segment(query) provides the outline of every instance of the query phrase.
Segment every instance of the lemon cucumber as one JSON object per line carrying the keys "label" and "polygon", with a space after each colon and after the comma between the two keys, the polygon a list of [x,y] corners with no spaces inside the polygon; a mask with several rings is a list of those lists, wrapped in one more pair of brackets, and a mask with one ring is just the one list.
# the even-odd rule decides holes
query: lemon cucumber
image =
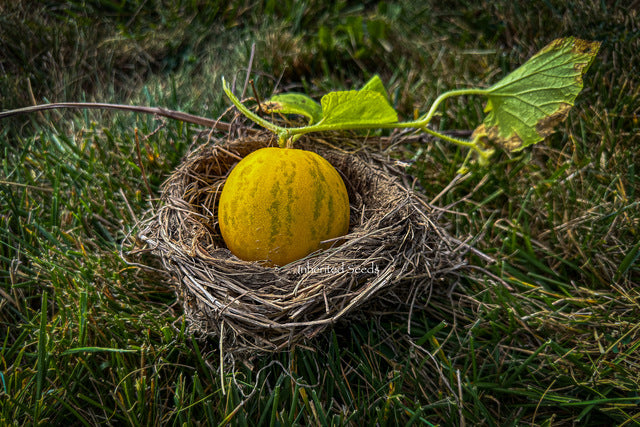
{"label": "lemon cucumber", "polygon": [[314,152],[290,148],[266,147],[253,152],[238,163],[230,173],[223,188],[218,207],[218,217],[221,233],[228,248],[238,258],[248,261],[265,261],[267,265],[286,265],[328,245],[320,242],[342,236],[348,232],[350,211],[347,191],[341,176],[329,162]]}

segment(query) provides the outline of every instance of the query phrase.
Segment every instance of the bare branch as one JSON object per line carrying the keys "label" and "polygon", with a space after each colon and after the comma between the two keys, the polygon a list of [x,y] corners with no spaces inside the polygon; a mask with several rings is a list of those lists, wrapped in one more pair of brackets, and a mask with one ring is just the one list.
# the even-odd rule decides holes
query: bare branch
{"label": "bare branch", "polygon": [[[219,121],[178,111],[157,107],[151,107],[117,104],[99,103],[63,102],[59,103],[43,104],[5,111],[0,112],[0,119],[23,114],[27,114],[44,110],[61,109],[99,109],[129,111],[138,113],[151,114],[202,126],[213,128],[222,131],[229,131],[232,126],[228,123]],[[253,129],[246,129],[251,133],[256,133],[257,131]]]}

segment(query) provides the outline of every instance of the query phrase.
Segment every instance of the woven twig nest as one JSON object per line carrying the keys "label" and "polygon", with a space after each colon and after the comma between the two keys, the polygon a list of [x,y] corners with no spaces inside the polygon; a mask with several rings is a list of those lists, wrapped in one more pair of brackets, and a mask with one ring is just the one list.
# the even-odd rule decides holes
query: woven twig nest
{"label": "woven twig nest", "polygon": [[177,280],[176,290],[183,302],[185,315],[192,330],[220,339],[226,352],[238,354],[279,351],[316,335],[328,326],[358,309],[391,304],[411,306],[417,295],[430,290],[434,283],[464,264],[457,247],[435,220],[434,210],[416,193],[403,184],[403,170],[381,155],[372,153],[370,149],[345,151],[319,139],[300,139],[296,147],[317,152],[330,162],[342,175],[349,193],[351,216],[349,232],[339,246],[318,252],[282,267],[266,267],[257,262],[246,262],[234,257],[225,246],[218,227],[216,205],[228,172],[242,158],[254,150],[275,144],[274,139],[263,134],[230,141],[226,139],[213,141],[193,151],[164,184],[160,206],[142,226],[138,236],[152,252],[160,256],[165,267]]}

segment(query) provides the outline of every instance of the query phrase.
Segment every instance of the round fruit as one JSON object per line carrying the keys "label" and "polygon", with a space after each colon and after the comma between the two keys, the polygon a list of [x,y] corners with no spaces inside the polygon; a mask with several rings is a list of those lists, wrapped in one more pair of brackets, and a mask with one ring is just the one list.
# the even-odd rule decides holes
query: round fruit
{"label": "round fruit", "polygon": [[322,241],[344,235],[348,232],[350,210],[348,196],[344,182],[334,167],[320,155],[309,151],[287,148],[268,147],[260,149],[250,154],[237,164],[228,177],[221,193],[218,210],[218,216],[221,233],[230,251],[240,259],[251,261],[265,260],[268,265],[285,265],[329,245],[321,245]]}

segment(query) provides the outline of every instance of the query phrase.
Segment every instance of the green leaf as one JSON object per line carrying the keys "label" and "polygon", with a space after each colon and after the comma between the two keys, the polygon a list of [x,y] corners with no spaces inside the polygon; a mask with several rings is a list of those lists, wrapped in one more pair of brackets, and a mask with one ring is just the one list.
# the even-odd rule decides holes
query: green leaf
{"label": "green leaf", "polygon": [[383,95],[377,91],[367,90],[361,90],[357,91],[341,91],[331,92],[322,97],[321,101],[323,117],[322,123],[326,125],[341,125],[346,124],[360,126],[394,123],[398,121],[398,117],[396,112]]}
{"label": "green leaf", "polygon": [[283,93],[271,97],[263,106],[264,110],[270,113],[278,112],[284,114],[295,114],[304,116],[309,119],[309,124],[316,123],[322,119],[322,107],[315,101],[311,98],[303,94],[295,93]]}
{"label": "green leaf", "polygon": [[[263,108],[266,112],[271,113],[293,114],[302,115],[309,119],[309,125],[319,122],[323,117],[323,107],[311,98],[306,95],[298,93],[283,93],[272,97],[264,103]],[[386,89],[382,81],[378,75],[374,75],[360,90],[362,92],[375,92],[380,94],[388,104],[388,97]],[[377,97],[368,95],[360,95],[359,99],[352,99],[356,103],[362,102],[369,103],[373,99],[374,104],[372,108],[382,111],[386,109],[386,107],[375,106],[381,102]],[[353,95],[340,95],[341,99],[347,102],[352,102],[347,99]],[[345,123],[351,123],[355,120],[347,119]],[[377,114],[371,109],[372,117]],[[330,120],[323,123],[336,123]],[[397,121],[397,114],[392,121]],[[337,112],[333,111],[334,116]],[[388,109],[385,113],[389,113]],[[344,122],[340,119],[340,123]],[[337,99],[332,99],[332,102]]]}
{"label": "green leaf", "polygon": [[363,90],[368,90],[380,93],[388,100],[388,94],[383,82],[380,77],[376,73],[360,90],[365,91]]}
{"label": "green leaf", "polygon": [[583,86],[583,76],[593,61],[600,47],[600,43],[577,39],[570,37],[553,41],[521,66],[488,90],[488,100],[485,110],[488,114],[482,124],[474,131],[474,135],[485,135],[491,140],[509,151],[516,151],[540,141],[553,132],[555,126],[564,120]]}

